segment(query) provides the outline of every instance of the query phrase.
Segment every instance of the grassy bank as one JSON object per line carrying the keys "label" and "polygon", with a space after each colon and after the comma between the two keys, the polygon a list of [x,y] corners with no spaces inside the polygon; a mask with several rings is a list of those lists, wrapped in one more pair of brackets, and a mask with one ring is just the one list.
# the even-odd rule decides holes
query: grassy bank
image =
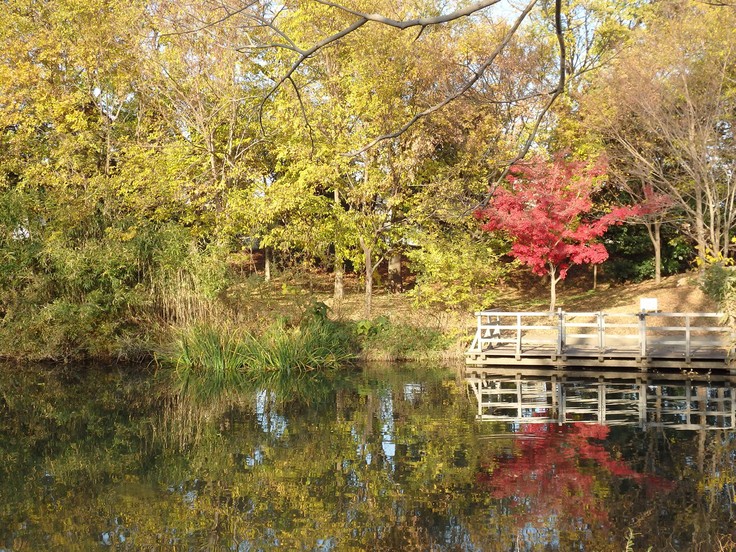
{"label": "grassy bank", "polygon": [[[346,278],[346,296],[341,302],[333,302],[331,276],[316,271],[295,269],[278,273],[269,283],[259,274],[218,273],[221,263],[215,253],[199,264],[214,269],[194,272],[164,267],[145,293],[136,287],[134,295],[97,298],[74,291],[82,301],[73,308],[60,302],[35,310],[7,312],[0,327],[0,356],[15,360],[44,360],[63,361],[85,359],[106,361],[147,362],[154,358],[169,366],[177,367],[182,382],[195,377],[199,366],[209,364],[219,367],[212,370],[224,384],[237,386],[238,380],[259,371],[268,374],[280,369],[307,374],[315,369],[328,370],[351,359],[371,361],[422,360],[426,359],[461,360],[476,323],[470,309],[418,308],[408,293],[391,293],[379,288],[374,295],[372,316],[365,317],[361,284],[354,276]],[[559,306],[567,310],[637,312],[639,297],[656,297],[662,311],[717,311],[719,305],[700,290],[693,274],[665,278],[660,285],[650,281],[637,284],[603,285],[593,291],[589,282],[582,279],[563,281],[559,286]],[[546,310],[548,289],[543,279],[518,277],[515,284],[496,289],[497,301],[483,307],[516,310]]]}
{"label": "grassy bank", "polygon": [[358,348],[354,333],[349,325],[329,320],[324,305],[320,304],[314,307],[298,326],[291,326],[284,318],[275,322],[259,334],[251,333],[237,326],[220,323],[199,323],[174,330],[172,343],[160,352],[158,359],[163,366],[170,369],[174,384],[182,392],[205,398],[229,390],[237,391],[255,385],[264,385],[279,379],[299,380],[311,377],[315,373],[336,371],[349,366],[358,357]]}
{"label": "grassy bank", "polygon": [[175,386],[180,392],[206,398],[217,395],[229,390],[234,391],[291,380],[301,381],[350,368],[357,361],[380,361],[413,360],[446,357],[454,340],[435,329],[394,323],[385,315],[369,320],[330,319],[326,304],[319,302],[309,307],[296,325],[282,316],[261,331],[248,331],[241,326],[225,321],[196,323],[172,329],[169,343],[160,349],[156,356],[157,363],[169,373]]}

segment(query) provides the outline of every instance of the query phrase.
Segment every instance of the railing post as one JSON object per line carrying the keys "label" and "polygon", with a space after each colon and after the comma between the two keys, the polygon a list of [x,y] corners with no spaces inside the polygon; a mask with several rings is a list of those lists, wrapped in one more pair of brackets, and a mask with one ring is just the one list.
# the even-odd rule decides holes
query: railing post
{"label": "railing post", "polygon": [[[498,345],[498,341],[501,337],[501,332],[500,328],[501,324],[501,317],[496,314],[495,319],[496,326],[491,332],[491,348]],[[489,318],[489,324],[490,322],[490,316]],[[495,338],[495,344],[494,340]]]}
{"label": "railing post", "polygon": [[605,349],[605,338],[604,315],[601,311],[597,313],[598,329],[598,342],[599,354],[603,354]]}
{"label": "railing post", "polygon": [[565,354],[567,346],[566,337],[567,328],[566,327],[566,312],[561,310],[560,314],[561,332],[561,336],[562,354]]}
{"label": "railing post", "polygon": [[689,314],[685,314],[685,358],[687,363],[691,363],[691,335],[690,318]]}
{"label": "railing post", "polygon": [[516,325],[516,354],[515,356],[516,360],[520,360],[521,350],[521,338],[522,334],[521,327],[521,314],[517,314],[516,317],[517,320]]}
{"label": "railing post", "polygon": [[557,347],[557,351],[556,349],[557,356],[562,356],[564,348],[564,330],[563,313],[561,308],[558,308],[557,317],[558,315],[558,326]]}
{"label": "railing post", "polygon": [[642,360],[646,359],[647,351],[646,326],[646,312],[642,310],[639,314],[639,331],[640,351],[640,355]]}
{"label": "railing post", "polygon": [[475,338],[471,347],[471,352],[482,352],[483,348],[482,343],[482,312],[476,312],[477,325]]}

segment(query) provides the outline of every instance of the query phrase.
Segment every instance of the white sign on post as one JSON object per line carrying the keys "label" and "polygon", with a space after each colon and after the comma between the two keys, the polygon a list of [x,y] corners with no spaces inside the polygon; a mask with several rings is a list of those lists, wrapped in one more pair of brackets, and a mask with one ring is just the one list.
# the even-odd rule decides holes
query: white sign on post
{"label": "white sign on post", "polygon": [[658,303],[657,298],[640,298],[640,310],[647,312],[658,312]]}

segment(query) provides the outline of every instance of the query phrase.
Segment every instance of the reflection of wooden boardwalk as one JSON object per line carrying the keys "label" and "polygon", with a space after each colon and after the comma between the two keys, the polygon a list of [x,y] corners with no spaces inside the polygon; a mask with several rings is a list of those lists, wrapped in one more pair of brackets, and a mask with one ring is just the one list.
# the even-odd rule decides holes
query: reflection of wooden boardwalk
{"label": "reflection of wooden boardwalk", "polygon": [[512,365],[529,366],[589,366],[593,363],[604,363],[609,367],[620,367],[641,369],[676,368],[703,369],[731,366],[734,337],[730,328],[720,324],[721,315],[714,313],[652,313],[644,312],[632,314],[606,313],[570,313],[559,311],[551,316],[549,312],[503,312],[487,311],[476,313],[477,325],[475,337],[466,354],[467,364],[478,366]]}
{"label": "reflection of wooden boardwalk", "polygon": [[722,377],[720,382],[704,378],[699,381],[681,377],[653,378],[643,374],[620,374],[615,377],[598,377],[587,372],[537,369],[522,374],[516,369],[472,369],[465,379],[476,398],[479,420],[531,424],[549,423],[562,424],[581,422],[608,425],[637,425],[641,427],[672,427],[678,429],[736,429],[736,399],[732,385],[736,382],[736,377]]}

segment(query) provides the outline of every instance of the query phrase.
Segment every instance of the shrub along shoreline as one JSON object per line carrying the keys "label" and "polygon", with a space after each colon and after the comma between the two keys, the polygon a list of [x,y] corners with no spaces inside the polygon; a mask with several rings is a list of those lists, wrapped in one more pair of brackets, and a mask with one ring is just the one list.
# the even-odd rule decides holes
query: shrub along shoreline
{"label": "shrub along shoreline", "polygon": [[[191,237],[179,229],[166,226],[147,232],[141,227],[133,237],[104,236],[121,240],[121,247],[67,249],[53,257],[36,256],[34,270],[42,274],[7,283],[14,291],[5,295],[0,305],[0,358],[13,362],[52,362],[65,364],[90,361],[128,365],[149,365],[152,361],[164,371],[174,373],[182,387],[197,386],[205,373],[217,382],[214,387],[236,386],[278,373],[306,379],[316,372],[332,372],[360,361],[460,360],[471,334],[473,305],[430,304],[419,308],[411,292],[389,293],[384,290],[374,294],[374,317],[361,319],[362,297],[359,280],[350,277],[345,299],[328,307],[333,285],[329,275],[306,267],[280,270],[268,283],[260,273],[240,272],[228,263],[228,249],[214,245],[191,247]],[[652,293],[652,285],[627,284],[606,289],[575,291],[574,285],[563,293],[566,305],[602,308],[617,305],[633,293]],[[734,303],[734,271],[718,266],[708,267],[699,285],[725,307]],[[546,291],[526,286],[515,291],[513,287],[495,289],[496,301],[484,305],[528,308],[546,303]],[[674,288],[672,281],[661,285]]]}

